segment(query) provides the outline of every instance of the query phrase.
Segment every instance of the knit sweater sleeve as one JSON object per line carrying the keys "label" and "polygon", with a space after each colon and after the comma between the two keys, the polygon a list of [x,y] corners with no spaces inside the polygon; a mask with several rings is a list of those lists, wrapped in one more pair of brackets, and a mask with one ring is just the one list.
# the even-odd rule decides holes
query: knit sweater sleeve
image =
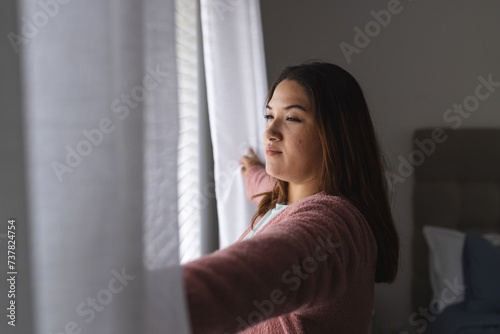
{"label": "knit sweater sleeve", "polygon": [[300,312],[327,299],[332,300],[342,295],[352,275],[374,275],[369,254],[373,252],[373,235],[368,231],[366,222],[360,214],[326,198],[322,200],[307,201],[293,208],[285,218],[278,221],[251,238],[184,265],[183,270],[187,301],[193,333],[234,333],[242,330],[246,327],[271,318],[292,312]]}
{"label": "knit sweater sleeve", "polygon": [[258,165],[252,165],[247,171],[245,179],[245,191],[247,199],[254,204],[258,205],[262,197],[262,196],[257,197],[252,200],[252,196],[261,193],[270,191],[272,189],[274,178],[267,174],[264,166]]}

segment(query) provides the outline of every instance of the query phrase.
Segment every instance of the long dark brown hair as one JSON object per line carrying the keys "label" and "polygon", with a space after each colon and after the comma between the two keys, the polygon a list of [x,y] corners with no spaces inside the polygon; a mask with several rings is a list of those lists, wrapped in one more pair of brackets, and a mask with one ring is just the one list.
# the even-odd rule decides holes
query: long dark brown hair
{"label": "long dark brown hair", "polygon": [[[299,65],[286,67],[270,87],[266,101],[269,103],[278,84],[284,80],[292,80],[301,85],[307,94],[313,107],[315,119],[319,127],[319,136],[322,144],[323,158],[319,189],[329,194],[339,196],[354,205],[365,217],[370,226],[376,240],[378,249],[375,282],[393,282],[397,275],[399,256],[399,239],[393,219],[390,207],[387,183],[384,174],[386,164],[381,152],[366,102],[361,88],[355,79],[346,71],[336,65],[322,62],[310,62]],[[277,203],[286,202],[288,197],[288,182],[277,179],[272,190],[253,197],[263,196],[256,212],[252,218],[252,226],[257,218],[275,207]]]}

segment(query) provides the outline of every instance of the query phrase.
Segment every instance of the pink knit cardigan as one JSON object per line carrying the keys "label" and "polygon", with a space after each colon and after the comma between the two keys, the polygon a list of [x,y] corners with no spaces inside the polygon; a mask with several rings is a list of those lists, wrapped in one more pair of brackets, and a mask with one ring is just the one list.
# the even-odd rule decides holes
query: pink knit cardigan
{"label": "pink knit cardigan", "polygon": [[[235,244],[183,265],[183,273],[189,314],[193,333],[213,334],[234,333],[257,334],[298,333],[317,334],[332,333],[367,334],[373,306],[377,246],[370,228],[362,214],[352,205],[339,197],[322,192],[302,199],[284,209],[251,238],[241,241],[249,229],[240,238]],[[272,182],[262,166],[252,166],[248,171],[245,185],[247,198],[270,189]]]}

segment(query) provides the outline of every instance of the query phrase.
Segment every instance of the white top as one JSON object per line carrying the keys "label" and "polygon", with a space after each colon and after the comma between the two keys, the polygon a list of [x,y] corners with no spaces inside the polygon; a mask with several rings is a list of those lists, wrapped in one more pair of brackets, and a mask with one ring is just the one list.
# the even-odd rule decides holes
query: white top
{"label": "white top", "polygon": [[269,210],[259,222],[255,225],[254,225],[253,229],[249,231],[247,235],[242,239],[242,241],[251,237],[254,235],[266,224],[280,212],[287,207],[288,207],[288,205],[282,204],[276,204],[276,208]]}

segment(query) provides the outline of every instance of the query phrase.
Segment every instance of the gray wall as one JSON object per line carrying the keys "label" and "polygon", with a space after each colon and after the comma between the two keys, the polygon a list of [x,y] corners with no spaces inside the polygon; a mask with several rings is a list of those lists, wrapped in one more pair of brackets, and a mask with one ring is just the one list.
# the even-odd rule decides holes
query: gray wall
{"label": "gray wall", "polygon": [[[500,1],[418,1],[402,0],[397,7],[397,2],[384,0],[369,1],[273,0],[262,0],[261,5],[268,77],[270,82],[283,66],[314,58],[321,59],[338,64],[356,77],[364,89],[382,144],[393,167],[397,171],[400,157],[408,160],[412,147],[412,135],[415,129],[422,127],[500,127],[500,87],[496,87],[485,100],[480,100],[479,106],[470,105],[472,110],[462,116],[446,111],[455,104],[462,104],[467,97],[475,94],[479,76],[486,78],[491,74],[494,82],[500,82]],[[400,273],[394,285],[376,285],[375,328],[380,332],[388,333],[397,328],[413,328],[407,319],[414,311],[410,305],[411,247],[410,243],[413,230],[411,207],[412,176],[408,176],[405,181],[395,184],[393,210],[400,233],[402,258]],[[365,31],[366,24],[373,32],[369,43],[365,47],[359,39],[357,53],[352,53],[350,64],[340,48],[342,41],[355,47],[355,26]],[[377,25],[368,23],[375,20],[370,11],[378,12],[394,4],[390,22],[376,31]],[[475,100],[468,98],[466,102],[471,103]],[[480,93],[487,94],[483,87]]]}

